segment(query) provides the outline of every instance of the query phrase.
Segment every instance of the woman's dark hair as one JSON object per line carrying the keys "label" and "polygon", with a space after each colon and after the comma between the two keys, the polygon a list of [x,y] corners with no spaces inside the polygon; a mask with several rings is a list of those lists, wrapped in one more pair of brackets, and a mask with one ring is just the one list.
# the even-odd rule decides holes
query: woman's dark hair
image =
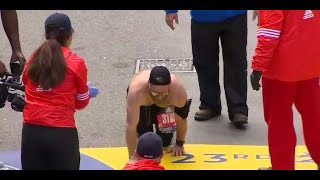
{"label": "woman's dark hair", "polygon": [[46,40],[36,51],[32,60],[31,61],[27,71],[27,75],[31,80],[31,81],[39,86],[44,89],[48,89],[53,87],[59,84],[64,80],[66,73],[67,68],[64,56],[61,47],[66,45],[67,38],[68,38],[73,34],[73,30],[65,32],[57,31],[55,27],[52,27],[52,31],[48,30],[45,35],[46,36]]}

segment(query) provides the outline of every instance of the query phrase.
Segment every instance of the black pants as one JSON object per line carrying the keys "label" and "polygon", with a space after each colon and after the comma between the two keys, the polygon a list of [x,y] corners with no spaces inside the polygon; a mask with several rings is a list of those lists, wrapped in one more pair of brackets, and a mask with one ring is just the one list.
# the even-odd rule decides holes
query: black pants
{"label": "black pants", "polygon": [[41,126],[24,124],[22,131],[21,157],[22,167],[23,170],[79,170],[80,166],[80,155],[78,134],[76,128],[58,128]]}
{"label": "black pants", "polygon": [[200,97],[201,105],[206,106],[218,112],[221,112],[221,100],[220,98],[221,94],[219,80],[219,37],[221,40],[222,50],[224,65],[224,85],[229,115],[230,119],[234,113],[241,113],[247,116],[248,114],[247,99],[247,49],[246,51],[247,43],[247,14],[243,14],[220,23],[198,23],[192,20],[191,27],[191,31],[192,47],[194,63],[197,72],[200,91]]}

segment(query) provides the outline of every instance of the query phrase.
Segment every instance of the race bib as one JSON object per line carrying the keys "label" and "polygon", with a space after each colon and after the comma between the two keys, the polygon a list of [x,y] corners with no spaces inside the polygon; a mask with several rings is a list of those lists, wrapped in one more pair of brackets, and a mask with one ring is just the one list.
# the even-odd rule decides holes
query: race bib
{"label": "race bib", "polygon": [[173,112],[165,112],[167,113],[162,113],[158,115],[157,114],[158,128],[162,133],[174,133],[176,130],[176,126],[175,113]]}

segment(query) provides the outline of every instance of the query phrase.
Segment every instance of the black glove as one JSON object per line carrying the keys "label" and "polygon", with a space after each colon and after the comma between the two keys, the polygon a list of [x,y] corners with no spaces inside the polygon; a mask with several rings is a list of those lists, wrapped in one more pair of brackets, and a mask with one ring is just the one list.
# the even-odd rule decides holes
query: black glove
{"label": "black glove", "polygon": [[5,106],[8,96],[8,89],[6,85],[0,85],[0,108],[3,108]]}
{"label": "black glove", "polygon": [[23,95],[15,94],[12,100],[11,104],[11,108],[15,111],[19,112],[23,112],[23,111],[25,104],[25,99]]}
{"label": "black glove", "polygon": [[259,91],[259,90],[261,86],[259,82],[261,78],[262,72],[260,71],[253,70],[250,76],[251,84],[251,85],[253,89],[254,90]]}
{"label": "black glove", "polygon": [[19,77],[22,73],[21,66],[19,63],[10,63],[10,66],[11,72],[15,77]]}

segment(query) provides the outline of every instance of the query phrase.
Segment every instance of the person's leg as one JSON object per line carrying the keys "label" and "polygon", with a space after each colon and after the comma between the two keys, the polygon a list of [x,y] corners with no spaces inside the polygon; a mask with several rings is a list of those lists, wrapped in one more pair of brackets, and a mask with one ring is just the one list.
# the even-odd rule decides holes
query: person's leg
{"label": "person's leg", "polygon": [[235,17],[224,22],[224,28],[222,32],[221,39],[222,50],[223,54],[224,68],[224,85],[229,115],[230,120],[234,122],[237,125],[247,124],[248,117],[247,94],[247,13],[239,16]]}
{"label": "person's leg", "polygon": [[46,158],[47,157],[47,153],[44,148],[41,141],[41,136],[46,136],[45,131],[44,133],[43,128],[44,127],[25,124],[24,123],[22,128],[21,149],[21,158],[22,170],[47,170],[49,169],[48,162]]}
{"label": "person's leg", "polygon": [[156,132],[161,138],[163,143],[163,147],[165,148],[171,145],[171,142],[173,137],[173,133],[162,133],[158,128]]}
{"label": "person's leg", "polygon": [[48,158],[50,162],[50,169],[53,170],[79,170],[80,168],[80,153],[79,140],[77,130],[76,128],[48,128],[48,137],[47,145],[48,151],[50,155],[46,158]]}
{"label": "person's leg", "polygon": [[[187,118],[190,110],[191,102],[192,104],[192,99],[188,99],[186,102],[185,106],[180,108],[176,107],[174,107],[174,111],[175,115],[176,127],[177,140],[186,140],[183,138],[185,138],[187,131]],[[175,132],[169,133],[165,133],[160,130],[158,121],[157,121],[153,123],[157,124],[156,125],[157,134],[162,138],[163,142],[163,147],[167,147],[171,144],[174,133]],[[168,108],[158,108],[155,113],[155,117],[160,114],[166,112],[166,109]]]}
{"label": "person's leg", "polygon": [[216,23],[205,24],[199,23],[192,21],[191,26],[191,36],[193,59],[193,63],[197,72],[200,91],[200,98],[201,104],[199,108],[201,110],[195,113],[195,120],[207,120],[213,117],[221,114],[221,106],[219,76],[219,47],[220,25],[219,23],[215,24]]}
{"label": "person's leg", "polygon": [[295,105],[297,109],[301,115],[302,119],[303,131],[306,146],[312,159],[314,160],[316,164],[320,165],[320,93],[319,78],[309,79],[311,80],[300,81],[298,85],[298,93]]}
{"label": "person's leg", "polygon": [[293,170],[295,166],[295,156],[296,136],[293,121],[293,113],[292,106],[294,102],[296,97],[297,83],[284,82],[270,79],[262,78],[262,88],[263,100],[264,112],[265,120],[268,126],[268,143],[269,151],[271,159],[272,169],[277,170]]}

